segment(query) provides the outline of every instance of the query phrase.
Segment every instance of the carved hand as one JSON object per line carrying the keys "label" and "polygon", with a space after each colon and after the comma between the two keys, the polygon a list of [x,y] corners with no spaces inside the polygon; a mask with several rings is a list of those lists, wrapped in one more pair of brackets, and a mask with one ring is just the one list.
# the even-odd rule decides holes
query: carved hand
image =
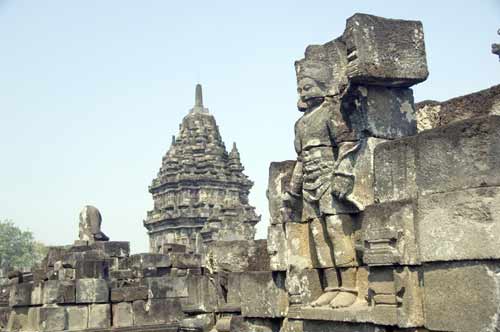
{"label": "carved hand", "polygon": [[350,176],[338,175],[334,175],[332,181],[332,194],[338,199],[342,201],[346,201],[347,199],[347,195],[350,194],[353,188],[354,183],[353,178],[349,177]]}
{"label": "carved hand", "polygon": [[297,196],[286,191],[283,197],[283,206],[281,209],[281,214],[284,221],[287,222],[293,221],[293,217],[294,213],[293,213],[298,207],[300,203],[300,197]]}

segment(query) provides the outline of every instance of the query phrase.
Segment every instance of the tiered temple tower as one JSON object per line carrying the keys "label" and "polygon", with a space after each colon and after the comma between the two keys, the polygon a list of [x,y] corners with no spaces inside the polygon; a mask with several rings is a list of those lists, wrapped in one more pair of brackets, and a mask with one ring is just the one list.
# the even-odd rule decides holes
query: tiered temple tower
{"label": "tiered temple tower", "polygon": [[173,136],[171,147],[163,158],[161,168],[149,188],[149,192],[153,195],[154,209],[148,212],[144,225],[148,230],[151,252],[162,252],[165,244],[181,244],[198,253],[203,252],[204,244],[211,241],[252,240],[255,234],[255,225],[261,218],[255,214],[255,208],[248,204],[249,189],[254,185],[243,172],[244,168],[240,161],[240,156],[235,143],[229,155],[221,138],[215,119],[203,105],[202,88],[199,83],[196,87],[195,105],[184,118],[180,126],[180,131],[177,137]]}

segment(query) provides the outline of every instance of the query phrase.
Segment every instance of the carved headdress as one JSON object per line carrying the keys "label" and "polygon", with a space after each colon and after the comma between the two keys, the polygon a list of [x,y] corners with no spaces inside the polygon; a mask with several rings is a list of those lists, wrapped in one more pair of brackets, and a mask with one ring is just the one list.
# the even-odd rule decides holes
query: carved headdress
{"label": "carved headdress", "polygon": [[337,39],[322,45],[309,45],[306,49],[304,58],[295,62],[295,66],[297,77],[297,82],[300,90],[301,85],[300,81],[304,79],[310,79],[315,82],[317,88],[312,97],[321,97],[338,95],[344,91],[348,81],[346,73],[347,57],[345,44],[339,39]]}

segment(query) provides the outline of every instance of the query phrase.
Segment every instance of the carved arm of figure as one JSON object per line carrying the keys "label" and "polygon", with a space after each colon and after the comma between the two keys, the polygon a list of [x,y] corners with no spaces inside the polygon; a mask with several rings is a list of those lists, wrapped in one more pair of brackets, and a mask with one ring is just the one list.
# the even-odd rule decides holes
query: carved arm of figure
{"label": "carved arm of figure", "polygon": [[356,204],[348,199],[348,195],[352,192],[354,185],[355,178],[353,170],[354,169],[356,152],[359,150],[361,144],[358,142],[343,142],[338,148],[338,157],[334,165],[332,181],[332,194],[341,201]]}
{"label": "carved arm of figure", "polygon": [[[334,151],[335,159],[333,169],[331,188],[332,195],[340,201],[349,202],[347,196],[352,192],[355,179],[353,172],[355,161],[355,156],[360,144],[354,137],[344,118],[341,110],[342,104],[342,96],[334,97],[329,99],[330,107],[330,120],[327,125],[330,138]],[[347,86],[343,93],[348,90]]]}
{"label": "carved arm of figure", "polygon": [[293,221],[297,221],[296,216],[300,215],[300,212],[302,204],[302,183],[303,179],[302,162],[303,161],[297,160],[292,175],[288,188],[284,195],[283,200],[283,219],[287,222]]}
{"label": "carved arm of figure", "polygon": [[295,125],[295,139],[294,143],[296,152],[298,156],[292,174],[288,189],[285,194],[283,200],[283,204],[285,208],[286,212],[286,216],[283,216],[289,221],[293,220],[294,211],[301,208],[302,193],[303,175],[303,165],[301,157],[302,146],[301,141],[300,135],[301,131],[299,127],[300,125],[299,121]]}

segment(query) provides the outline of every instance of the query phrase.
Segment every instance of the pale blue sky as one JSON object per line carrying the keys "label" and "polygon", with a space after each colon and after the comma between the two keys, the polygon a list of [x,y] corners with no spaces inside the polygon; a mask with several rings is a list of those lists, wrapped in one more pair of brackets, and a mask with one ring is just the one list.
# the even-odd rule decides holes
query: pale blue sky
{"label": "pale blue sky", "polygon": [[430,74],[426,82],[414,87],[416,100],[431,99],[443,100],[500,83],[500,62],[490,51],[491,42],[500,42],[496,32],[500,25],[500,0],[459,1],[202,1],[48,0],[44,1],[0,0],[1,51],[0,56],[0,218],[11,218],[20,226],[34,231],[36,238],[49,244],[68,244],[77,237],[78,213],[84,204],[93,204],[100,209],[104,217],[103,231],[114,240],[130,240],[134,251],[147,251],[147,236],[141,222],[153,203],[147,187],[156,173],[182,118],[193,104],[195,82],[200,81],[204,87],[205,104],[215,116],[227,148],[236,140],[247,173],[255,183],[250,200],[262,216],[257,235],[264,238],[268,223],[267,201],[265,195],[269,162],[294,158],[293,142],[293,125],[297,117],[294,60],[301,58],[306,45],[328,41],[342,34],[347,18],[358,11],[392,18],[423,20]]}

